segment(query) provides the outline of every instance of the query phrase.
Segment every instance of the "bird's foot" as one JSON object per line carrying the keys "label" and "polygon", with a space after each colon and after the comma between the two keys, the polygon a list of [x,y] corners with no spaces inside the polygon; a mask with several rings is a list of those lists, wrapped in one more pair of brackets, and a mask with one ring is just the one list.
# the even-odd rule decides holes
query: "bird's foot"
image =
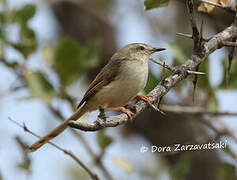
{"label": "bird's foot", "polygon": [[135,101],[138,102],[139,100],[143,100],[148,106],[149,107],[155,110],[156,111],[160,112],[160,113],[164,115],[166,114],[157,107],[152,104],[149,100],[150,97],[152,97],[152,95],[144,95],[146,96],[142,95],[141,96],[137,96],[135,97]]}
{"label": "bird's foot", "polygon": [[134,113],[130,111],[131,110],[124,108],[126,107],[114,107],[112,108],[106,108],[105,111],[120,111],[126,114],[131,122],[132,118],[133,120]]}

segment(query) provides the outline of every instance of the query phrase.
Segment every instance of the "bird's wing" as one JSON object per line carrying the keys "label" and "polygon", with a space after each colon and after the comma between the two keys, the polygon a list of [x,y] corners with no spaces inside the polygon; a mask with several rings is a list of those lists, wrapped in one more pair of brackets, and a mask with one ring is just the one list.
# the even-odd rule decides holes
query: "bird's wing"
{"label": "bird's wing", "polygon": [[90,98],[103,87],[107,85],[114,80],[117,75],[118,74],[120,70],[121,62],[124,59],[120,58],[122,59],[115,59],[117,60],[111,59],[110,61],[100,72],[95,78],[89,86],[88,89],[83,97],[81,101],[77,107],[78,108],[85,102]]}

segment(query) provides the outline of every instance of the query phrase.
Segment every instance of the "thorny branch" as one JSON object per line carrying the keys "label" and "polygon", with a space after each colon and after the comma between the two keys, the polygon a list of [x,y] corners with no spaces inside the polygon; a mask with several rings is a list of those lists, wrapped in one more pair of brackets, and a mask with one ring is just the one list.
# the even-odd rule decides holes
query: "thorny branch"
{"label": "thorny branch", "polygon": [[[62,148],[59,146],[51,142],[47,142],[59,150],[63,152],[67,155],[69,156],[87,172],[92,179],[93,180],[100,180],[99,177],[95,173],[91,171],[89,167],[88,167],[79,159],[70,151]],[[9,117],[8,119],[15,124],[20,127],[23,128],[24,131],[29,133],[34,136],[38,138],[40,138],[40,136],[33,132],[34,131],[29,130],[27,126],[23,123],[24,124],[21,124]]]}
{"label": "thorny branch", "polygon": [[[178,83],[189,76],[188,71],[191,71],[201,64],[209,54],[222,47],[226,46],[225,42],[231,42],[232,39],[237,38],[237,26],[235,22],[228,27],[226,29],[210,38],[205,40],[202,45],[201,43],[202,48],[198,48],[198,52],[195,53],[180,66],[171,68],[166,66],[167,69],[171,70],[174,73],[160,82],[148,95],[152,95],[149,99],[151,103],[153,103],[163,96],[168,93],[168,91],[172,88]],[[122,113],[123,114],[108,117],[104,119],[97,118],[97,120],[93,123],[77,122],[73,121],[69,122],[69,126],[85,131],[96,131],[102,129],[106,127],[113,127],[129,122],[128,118],[126,114]],[[132,104],[136,111],[134,118],[144,110],[147,108],[147,104],[142,101],[138,101],[136,104]],[[194,16],[191,14],[191,21],[193,32],[199,37],[199,33],[195,25]],[[188,5],[193,6],[192,1],[188,0]],[[189,38],[194,38],[194,34],[189,36]]]}

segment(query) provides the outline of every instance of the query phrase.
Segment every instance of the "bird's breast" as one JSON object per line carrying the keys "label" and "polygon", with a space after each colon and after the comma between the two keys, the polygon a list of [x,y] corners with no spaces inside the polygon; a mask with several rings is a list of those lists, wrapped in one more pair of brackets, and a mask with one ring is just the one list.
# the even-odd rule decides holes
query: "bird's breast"
{"label": "bird's breast", "polygon": [[107,105],[105,106],[110,107],[124,106],[125,105],[141,91],[145,86],[147,81],[148,73],[148,64],[146,63],[134,61],[128,61],[130,62],[125,62],[122,66],[118,75],[115,79],[114,81],[113,81],[101,90],[105,93],[102,94],[105,94],[104,99],[106,99]]}

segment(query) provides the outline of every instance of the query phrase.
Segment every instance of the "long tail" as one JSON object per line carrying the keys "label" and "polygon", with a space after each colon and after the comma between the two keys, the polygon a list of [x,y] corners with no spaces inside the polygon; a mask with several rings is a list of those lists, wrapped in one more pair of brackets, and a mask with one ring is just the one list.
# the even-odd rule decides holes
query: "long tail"
{"label": "long tail", "polygon": [[79,108],[72,116],[71,116],[67,119],[63,121],[63,122],[50,132],[44,136],[42,137],[32,145],[25,151],[29,152],[33,152],[40,148],[42,146],[49,141],[63,132],[68,126],[68,122],[71,120],[76,120],[80,118],[85,112],[84,107]]}

